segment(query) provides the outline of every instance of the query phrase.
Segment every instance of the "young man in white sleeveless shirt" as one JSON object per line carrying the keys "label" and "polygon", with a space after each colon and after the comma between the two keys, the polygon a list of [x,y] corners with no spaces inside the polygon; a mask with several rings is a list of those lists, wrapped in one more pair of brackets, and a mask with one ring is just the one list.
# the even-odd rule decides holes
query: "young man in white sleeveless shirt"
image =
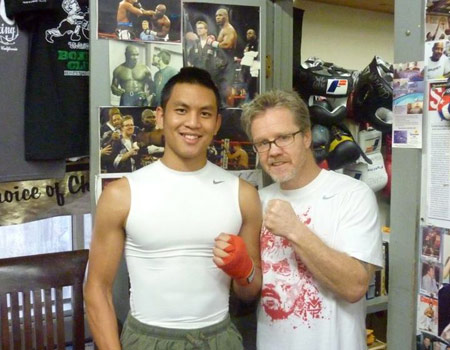
{"label": "young man in white sleeveless shirt", "polygon": [[[165,151],[161,159],[108,185],[103,192],[98,203],[90,254],[89,271],[85,289],[85,298],[89,324],[99,350],[188,349],[229,350],[242,349],[241,337],[230,321],[228,311],[229,284],[241,299],[252,300],[258,296],[261,285],[261,275],[259,251],[259,236],[261,225],[261,208],[258,195],[254,187],[207,161],[207,148],[220,127],[221,119],[218,109],[220,98],[216,87],[206,71],[192,67],[183,69],[167,83],[162,92],[161,103],[156,112],[158,125],[164,129]],[[123,250],[130,275],[130,311],[119,341],[116,317],[112,299],[112,286]]]}

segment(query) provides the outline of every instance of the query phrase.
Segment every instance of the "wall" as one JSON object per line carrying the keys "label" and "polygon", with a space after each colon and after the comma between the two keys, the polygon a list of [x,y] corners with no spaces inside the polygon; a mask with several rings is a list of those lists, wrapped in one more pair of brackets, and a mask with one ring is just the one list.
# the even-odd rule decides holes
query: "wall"
{"label": "wall", "polygon": [[294,0],[294,6],[305,11],[303,17],[301,58],[303,62],[307,57],[315,56],[325,61],[332,62],[339,66],[350,69],[361,70],[370,62],[374,55],[378,55],[390,63],[394,63],[394,16],[395,15],[326,4],[303,0]]}

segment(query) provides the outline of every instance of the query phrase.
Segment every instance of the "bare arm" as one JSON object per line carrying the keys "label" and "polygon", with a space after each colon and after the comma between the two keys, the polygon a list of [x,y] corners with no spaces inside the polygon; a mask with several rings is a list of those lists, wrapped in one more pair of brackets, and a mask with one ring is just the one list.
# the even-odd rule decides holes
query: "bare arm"
{"label": "bare arm", "polygon": [[120,87],[119,74],[120,76],[120,66],[116,68],[113,73],[113,77],[111,85],[111,90],[113,94],[117,96],[120,96],[126,91]]}
{"label": "bare arm", "polygon": [[123,6],[125,6],[126,11],[127,11],[139,17],[139,16],[146,15],[150,16],[154,15],[155,12],[150,10],[145,10],[142,8],[138,8],[133,5],[129,3],[124,3]]}
{"label": "bare arm", "polygon": [[357,302],[364,296],[367,290],[369,282],[375,269],[373,265],[364,263],[344,253],[338,251],[328,246],[314,233],[304,224],[299,220],[289,202],[278,200],[271,200],[268,205],[264,218],[264,226],[273,233],[286,238],[290,241],[296,253],[307,267],[317,281],[326,288],[341,298],[349,302]]}
{"label": "bare arm", "polygon": [[157,36],[162,38],[163,37],[164,37],[169,33],[170,29],[170,20],[165,16],[163,21],[160,21],[163,23],[160,23],[160,28],[157,32]]}
{"label": "bare arm", "polygon": [[124,226],[130,205],[130,193],[127,179],[120,179],[108,185],[103,192],[98,202],[93,234],[90,250],[88,275],[84,289],[87,315],[88,322],[96,344],[99,350],[121,350],[119,338],[116,315],[113,304],[112,287],[123,251],[125,235]]}
{"label": "bare arm", "polygon": [[146,16],[150,16],[150,17],[154,16],[156,12],[152,10],[142,10],[142,14]]}
{"label": "bare arm", "polygon": [[251,300],[256,298],[260,293],[262,282],[262,277],[260,253],[260,237],[262,218],[262,211],[259,197],[255,188],[250,184],[240,178],[239,195],[239,200],[243,222],[239,234],[245,242],[247,249],[247,251],[254,264],[255,274],[253,282],[246,286],[241,286],[233,279],[233,289],[237,296],[244,300]]}
{"label": "bare arm", "polygon": [[228,29],[223,29],[221,38],[219,38],[219,48],[228,49],[232,49],[236,47],[237,38],[237,34],[235,30],[231,25]]}

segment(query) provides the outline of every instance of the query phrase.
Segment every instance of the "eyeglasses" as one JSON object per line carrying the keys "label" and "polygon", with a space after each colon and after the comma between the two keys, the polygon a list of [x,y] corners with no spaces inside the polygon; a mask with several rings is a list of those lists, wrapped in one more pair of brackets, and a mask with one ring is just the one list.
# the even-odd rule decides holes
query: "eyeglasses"
{"label": "eyeglasses", "polygon": [[294,142],[295,135],[299,134],[303,130],[299,130],[299,131],[292,133],[279,136],[272,141],[264,140],[259,142],[253,143],[253,148],[256,152],[261,153],[262,153],[266,152],[270,150],[272,144],[275,144],[277,147],[282,148],[288,146]]}

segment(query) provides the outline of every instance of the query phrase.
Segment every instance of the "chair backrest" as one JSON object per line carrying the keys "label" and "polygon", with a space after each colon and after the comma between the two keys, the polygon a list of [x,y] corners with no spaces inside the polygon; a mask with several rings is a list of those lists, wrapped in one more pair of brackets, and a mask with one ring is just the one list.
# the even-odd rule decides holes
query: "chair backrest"
{"label": "chair backrest", "polygon": [[[66,342],[71,340],[73,344],[73,350],[84,350],[84,322],[83,283],[88,256],[88,250],[79,250],[66,252],[0,259],[0,324],[1,350],[51,350],[55,349],[64,350]],[[72,339],[66,339],[64,328],[63,290],[64,286],[71,286]]]}

